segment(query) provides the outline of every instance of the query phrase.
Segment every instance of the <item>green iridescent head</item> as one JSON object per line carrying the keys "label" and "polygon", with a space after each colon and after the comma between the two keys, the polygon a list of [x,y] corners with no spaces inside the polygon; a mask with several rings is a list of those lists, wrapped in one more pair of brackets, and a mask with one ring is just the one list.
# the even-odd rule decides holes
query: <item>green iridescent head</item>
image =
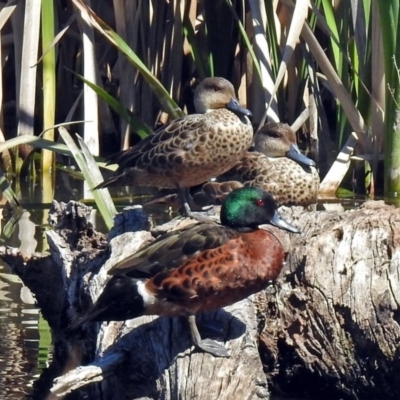
{"label": "green iridescent head", "polygon": [[234,190],[227,196],[221,208],[220,220],[223,225],[237,229],[254,229],[263,224],[270,224],[293,233],[299,233],[299,230],[281,218],[277,210],[277,206],[271,194],[259,188],[253,187],[245,187]]}

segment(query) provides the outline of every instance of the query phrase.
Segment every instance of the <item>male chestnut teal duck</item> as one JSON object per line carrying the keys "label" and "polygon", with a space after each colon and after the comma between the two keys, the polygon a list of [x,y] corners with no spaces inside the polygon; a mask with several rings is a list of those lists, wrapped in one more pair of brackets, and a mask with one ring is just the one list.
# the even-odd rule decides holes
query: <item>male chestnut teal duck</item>
{"label": "male chestnut teal duck", "polygon": [[254,143],[254,152],[249,152],[228,171],[217,178],[217,182],[206,183],[199,192],[194,195],[194,201],[201,205],[221,201],[232,190],[241,185],[259,187],[270,192],[278,204],[288,206],[297,205],[308,206],[317,202],[320,179],[314,161],[303,155],[297,146],[296,135],[289,125],[282,123],[267,123],[256,133]]}
{"label": "male chestnut teal duck", "polygon": [[175,120],[158,130],[135,146],[111,156],[108,160],[108,164],[118,164],[118,168],[114,176],[100,184],[94,189],[98,189],[113,185],[126,185],[149,186],[164,188],[177,188],[180,199],[185,207],[187,214],[191,214],[187,195],[189,187],[201,184],[213,177],[222,174],[232,168],[235,163],[240,160],[252,143],[253,137],[253,129],[248,117],[251,116],[251,112],[241,106],[235,96],[233,85],[222,77],[205,78],[197,87],[194,94],[194,102],[197,114],[188,115]]}
{"label": "male chestnut teal duck", "polygon": [[197,347],[216,356],[228,356],[225,347],[209,339],[201,339],[195,320],[195,314],[218,309],[239,301],[265,288],[269,282],[276,280],[282,269],[285,257],[284,250],[279,240],[269,231],[257,227],[262,224],[270,224],[294,233],[299,233],[299,230],[286,222],[279,216],[276,204],[272,196],[258,187],[239,188],[228,195],[222,205],[220,217],[221,225],[214,223],[204,223],[193,225],[185,229],[164,234],[149,245],[116,265],[109,272],[112,277],[91,309],[71,325],[70,331],[89,321],[121,321],[145,315],[174,316],[188,316],[193,342]]}

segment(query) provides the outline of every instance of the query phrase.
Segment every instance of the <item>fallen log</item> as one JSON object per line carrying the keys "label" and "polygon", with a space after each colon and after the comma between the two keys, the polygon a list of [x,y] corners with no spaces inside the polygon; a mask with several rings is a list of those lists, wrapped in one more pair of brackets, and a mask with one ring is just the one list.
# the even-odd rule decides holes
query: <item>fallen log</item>
{"label": "fallen log", "polygon": [[294,208],[285,215],[302,229],[302,236],[292,236],[290,258],[287,269],[281,276],[277,297],[265,297],[260,301],[264,306],[259,313],[266,321],[260,341],[263,357],[269,360],[269,373],[274,376],[273,383],[286,393],[293,393],[328,399],[398,399],[400,394],[399,368],[400,314],[400,209],[385,205],[383,201],[368,201],[358,209],[339,213],[333,212],[299,213]]}
{"label": "fallen log", "polygon": [[[399,365],[398,344],[400,338],[399,319],[400,275],[400,211],[381,202],[367,202],[360,209],[343,212],[307,212],[299,207],[282,209],[282,215],[302,230],[301,236],[279,233],[288,251],[287,263],[276,285],[226,309],[204,315],[199,319],[219,321],[222,327],[219,333],[205,332],[207,336],[224,342],[232,357],[221,359],[194,350],[184,321],[177,318],[144,317],[122,323],[88,324],[82,337],[72,338],[64,334],[70,320],[83,313],[105,284],[108,270],[123,257],[137,250],[141,244],[152,239],[142,208],[136,208],[119,216],[115,227],[108,238],[94,231],[87,219],[89,209],[78,203],[71,202],[67,205],[55,204],[49,216],[55,229],[48,233],[51,254],[36,254],[27,260],[14,249],[0,247],[0,255],[35,293],[37,301],[53,332],[58,379],[51,383],[53,394],[61,395],[80,390],[87,398],[122,399],[196,398],[207,399],[253,399],[268,398],[270,389],[287,394],[329,399],[398,398],[400,391],[397,375]],[[163,227],[158,227],[158,232],[178,227],[191,221],[180,220]],[[61,362],[58,355],[69,356],[68,361]]]}

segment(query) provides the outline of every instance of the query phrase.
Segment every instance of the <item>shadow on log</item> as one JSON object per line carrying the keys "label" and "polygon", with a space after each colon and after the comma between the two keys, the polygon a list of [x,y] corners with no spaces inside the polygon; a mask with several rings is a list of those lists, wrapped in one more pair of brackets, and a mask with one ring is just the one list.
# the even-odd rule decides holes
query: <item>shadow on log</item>
{"label": "shadow on log", "polygon": [[[84,312],[106,283],[108,268],[153,238],[147,230],[147,220],[138,207],[120,216],[107,244],[105,237],[94,231],[86,219],[89,211],[85,206],[72,202],[67,205],[55,204],[50,217],[55,229],[47,234],[52,254],[37,254],[28,259],[23,258],[15,249],[0,248],[1,256],[35,293],[38,304],[53,330],[56,371],[49,376],[62,375],[51,383],[53,393],[61,396],[73,392],[74,398],[109,399],[261,399],[270,397],[269,388],[273,387],[277,393],[328,399],[397,399],[400,395],[399,366],[400,238],[400,211],[381,202],[367,202],[360,209],[343,212],[306,212],[301,207],[280,209],[284,217],[302,230],[302,235],[280,234],[289,252],[287,264],[275,286],[223,310],[201,316],[202,319],[219,320],[223,327],[221,334],[213,338],[225,343],[231,355],[229,359],[219,359],[194,350],[184,321],[177,318],[143,317],[121,323],[87,324],[80,338],[65,337],[64,330],[69,321]],[[171,230],[191,221],[182,220],[157,229]],[[69,360],[62,364],[58,357],[69,353]]]}

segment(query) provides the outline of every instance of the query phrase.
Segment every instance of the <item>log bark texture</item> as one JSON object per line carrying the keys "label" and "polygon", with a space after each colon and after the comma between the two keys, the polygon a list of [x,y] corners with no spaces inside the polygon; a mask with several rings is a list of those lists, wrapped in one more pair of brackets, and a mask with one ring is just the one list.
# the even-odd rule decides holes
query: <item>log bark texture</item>
{"label": "log bark texture", "polygon": [[[288,252],[287,263],[277,283],[259,294],[220,311],[201,316],[200,320],[218,321],[222,328],[219,334],[204,332],[203,336],[212,337],[225,343],[231,354],[231,359],[218,359],[194,350],[184,321],[177,319],[144,317],[122,323],[89,325],[80,337],[70,338],[63,332],[70,319],[82,313],[99,294],[107,279],[107,269],[152,238],[149,232],[140,229],[147,228],[147,220],[139,208],[121,215],[108,239],[94,231],[86,219],[88,211],[84,206],[72,202],[67,205],[55,205],[50,217],[55,229],[48,234],[51,254],[36,254],[28,260],[11,248],[0,248],[0,254],[9,263],[36,295],[37,300],[52,328],[55,340],[55,359],[60,377],[51,383],[53,393],[63,395],[74,390],[75,398],[114,399],[269,399],[271,386],[277,393],[328,399],[397,399],[400,395],[399,366],[400,314],[400,211],[381,202],[368,202],[358,209],[344,212],[308,212],[299,207],[280,209],[283,216],[302,230],[301,235],[279,234]],[[183,220],[160,228],[167,230],[190,222]],[[58,354],[69,355],[67,363],[60,364]],[[88,365],[77,367],[81,363]]]}
{"label": "log bark texture", "polygon": [[400,383],[398,376],[400,369],[399,349],[400,333],[400,210],[386,205],[381,201],[369,201],[356,210],[347,211],[343,213],[330,212],[298,213],[296,209],[287,210],[286,216],[303,229],[301,236],[292,236],[290,255],[287,268],[282,272],[277,296],[266,296],[260,300],[261,305],[260,318],[266,318],[260,342],[264,359],[268,361],[275,385],[285,392],[312,396],[316,398],[333,399],[400,399]]}

